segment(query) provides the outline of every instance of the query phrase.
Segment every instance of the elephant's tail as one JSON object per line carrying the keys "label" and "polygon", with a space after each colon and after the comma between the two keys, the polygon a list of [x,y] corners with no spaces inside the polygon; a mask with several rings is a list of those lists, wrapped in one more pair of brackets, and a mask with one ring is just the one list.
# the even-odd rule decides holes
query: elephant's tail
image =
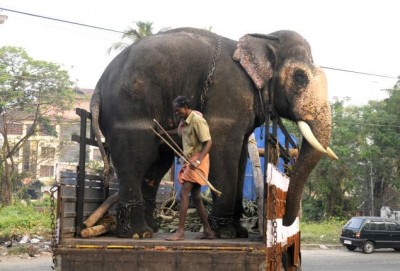
{"label": "elephant's tail", "polygon": [[100,130],[99,119],[100,112],[101,106],[101,101],[100,88],[99,90],[97,86],[96,88],[91,99],[90,105],[90,109],[92,117],[92,123],[91,121],[93,131],[103,160],[104,166],[103,173],[104,175],[105,187],[108,187],[113,174],[113,170],[111,167],[108,156],[105,150],[104,144],[102,142]]}

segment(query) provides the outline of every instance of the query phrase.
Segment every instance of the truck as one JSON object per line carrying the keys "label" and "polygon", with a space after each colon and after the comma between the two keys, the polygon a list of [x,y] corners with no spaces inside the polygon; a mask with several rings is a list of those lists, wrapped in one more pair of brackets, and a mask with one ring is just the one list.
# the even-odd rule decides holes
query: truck
{"label": "truck", "polygon": [[[107,185],[103,181],[100,174],[94,174],[86,171],[86,149],[88,145],[96,146],[103,143],[96,141],[91,128],[91,114],[85,110],[77,107],[76,112],[80,117],[80,135],[72,135],[72,141],[78,142],[80,147],[79,162],[76,171],[65,171],[60,173],[60,178],[52,190],[52,204],[54,211],[52,217],[53,231],[52,244],[54,269],[59,270],[89,271],[110,270],[116,271],[129,270],[147,271],[160,270],[209,270],[258,271],[301,270],[299,217],[290,227],[282,226],[282,219],[285,208],[286,193],[290,180],[286,174],[293,161],[289,151],[299,148],[293,138],[286,130],[279,117],[271,110],[267,113],[264,131],[259,132],[263,139],[263,147],[255,156],[262,156],[263,163],[253,161],[253,173],[263,171],[262,177],[258,173],[258,187],[257,194],[260,234],[250,234],[249,238],[237,239],[221,239],[207,240],[195,239],[195,233],[187,232],[185,240],[176,242],[164,240],[170,233],[155,233],[151,239],[127,239],[114,237],[112,230],[102,235],[88,238],[82,237],[82,232],[85,228],[84,222],[113,195],[118,194],[118,181],[114,180]],[[170,196],[174,188],[169,185],[161,185],[156,200],[160,202]],[[116,211],[115,206],[110,205],[105,215],[115,219]]]}

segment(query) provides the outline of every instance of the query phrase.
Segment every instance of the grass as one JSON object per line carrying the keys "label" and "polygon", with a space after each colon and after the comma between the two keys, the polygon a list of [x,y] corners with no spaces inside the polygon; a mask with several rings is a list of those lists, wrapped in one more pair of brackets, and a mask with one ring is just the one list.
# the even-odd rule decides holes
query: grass
{"label": "grass", "polygon": [[32,235],[38,235],[44,237],[48,237],[51,232],[51,228],[50,209],[47,202],[43,202],[35,203],[30,203],[26,206],[22,204],[18,203],[13,205],[0,208],[0,237],[9,237],[17,235],[18,236],[29,234]]}
{"label": "grass", "polygon": [[331,219],[318,222],[311,222],[301,221],[300,228],[301,226],[301,239],[302,243],[309,244],[340,244],[339,238],[341,233],[342,228],[346,221],[341,220],[337,219]]}
{"label": "grass", "polygon": [[20,255],[25,253],[29,253],[29,246],[27,245],[23,245],[25,246],[20,246],[12,247],[7,250],[7,255]]}

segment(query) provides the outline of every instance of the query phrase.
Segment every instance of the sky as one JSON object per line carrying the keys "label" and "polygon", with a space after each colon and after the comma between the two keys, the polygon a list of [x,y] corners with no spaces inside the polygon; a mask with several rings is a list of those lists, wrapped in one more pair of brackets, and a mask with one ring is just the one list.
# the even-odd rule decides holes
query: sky
{"label": "sky", "polygon": [[0,46],[16,46],[25,48],[28,54],[35,59],[57,63],[64,69],[68,70],[72,79],[81,88],[94,88],[103,71],[116,54],[108,55],[107,50],[115,42],[120,40],[121,34],[37,18],[7,11],[1,9],[8,9],[121,31],[139,21],[153,22],[154,33],[166,27],[176,28],[181,27],[211,28],[214,33],[236,40],[248,33],[261,33],[266,34],[279,30],[293,30],[299,33],[310,43],[315,63],[320,66],[395,77],[387,78],[325,69],[328,81],[329,99],[350,97],[348,104],[362,105],[371,100],[379,100],[388,96],[383,89],[393,88],[400,73],[400,1],[396,0],[234,0],[227,1],[209,0],[149,0],[143,1],[121,0],[108,1],[102,0],[0,0],[0,14],[7,15],[8,19],[4,24],[0,24]]}

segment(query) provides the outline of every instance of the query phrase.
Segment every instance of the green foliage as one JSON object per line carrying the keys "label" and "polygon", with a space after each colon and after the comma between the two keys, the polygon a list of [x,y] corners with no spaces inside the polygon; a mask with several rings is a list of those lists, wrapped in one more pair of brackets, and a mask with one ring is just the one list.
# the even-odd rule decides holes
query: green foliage
{"label": "green foliage", "polygon": [[135,23],[135,27],[130,27],[129,25],[128,29],[124,30],[121,39],[121,41],[113,43],[111,47],[107,50],[109,55],[112,51],[121,51],[133,43],[148,36],[154,35],[153,34],[153,23],[151,22],[145,21],[147,22],[140,21],[136,21],[138,22],[133,22]]}
{"label": "green foliage", "polygon": [[308,198],[309,199],[304,199],[302,202],[302,218],[306,221],[320,221],[325,216],[326,202],[320,199]]}
{"label": "green foliage", "polygon": [[7,251],[7,255],[14,256],[18,255],[25,254],[29,253],[30,245],[21,245],[23,246],[18,246],[9,248]]}
{"label": "green foliage", "polygon": [[339,239],[341,232],[342,228],[347,221],[342,219],[334,218],[329,219],[320,222],[308,222],[303,219],[300,226],[301,234],[301,242],[308,244],[340,244]]}
{"label": "green foliage", "polygon": [[374,214],[379,214],[379,209],[383,206],[390,206],[394,208],[400,208],[400,203],[398,199],[400,195],[400,176],[399,169],[400,161],[398,153],[400,149],[400,112],[399,108],[400,100],[400,80],[392,89],[388,90],[389,97],[382,101],[370,101],[368,105],[360,106],[345,106],[346,99],[335,100],[331,103],[332,113],[332,134],[330,146],[339,157],[339,161],[333,161],[323,158],[313,171],[303,195],[303,215],[308,219],[317,220],[322,217],[327,218],[332,216],[337,217],[347,217],[355,214],[358,206],[366,214],[370,214],[371,208],[371,178],[374,197]]}
{"label": "green foliage", "polygon": [[[2,140],[0,155],[0,204],[9,205],[12,201],[11,196],[11,192],[16,181],[18,181],[18,173],[16,164],[14,157],[24,145],[28,142],[29,138],[39,132],[45,132],[49,135],[56,136],[55,129],[50,125],[57,120],[57,115],[63,111],[70,108],[74,99],[74,93],[72,89],[72,83],[69,78],[68,72],[61,69],[60,65],[44,61],[32,59],[23,48],[6,46],[0,48],[0,132]],[[12,125],[19,125],[30,121],[30,125],[26,130],[26,134],[19,137],[9,137],[8,130]]]}
{"label": "green foliage", "polygon": [[40,180],[35,180],[28,184],[23,184],[22,181],[16,181],[14,186],[13,189],[14,199],[17,200],[24,200],[28,202],[32,199],[38,199],[42,197],[43,193],[42,194],[41,188],[43,184]]}
{"label": "green foliage", "polygon": [[4,207],[0,209],[0,237],[8,237],[14,235],[34,234],[43,236],[48,237],[51,232],[51,227],[50,210],[48,201],[42,203],[38,202],[34,204],[29,204],[26,206],[20,203]]}

